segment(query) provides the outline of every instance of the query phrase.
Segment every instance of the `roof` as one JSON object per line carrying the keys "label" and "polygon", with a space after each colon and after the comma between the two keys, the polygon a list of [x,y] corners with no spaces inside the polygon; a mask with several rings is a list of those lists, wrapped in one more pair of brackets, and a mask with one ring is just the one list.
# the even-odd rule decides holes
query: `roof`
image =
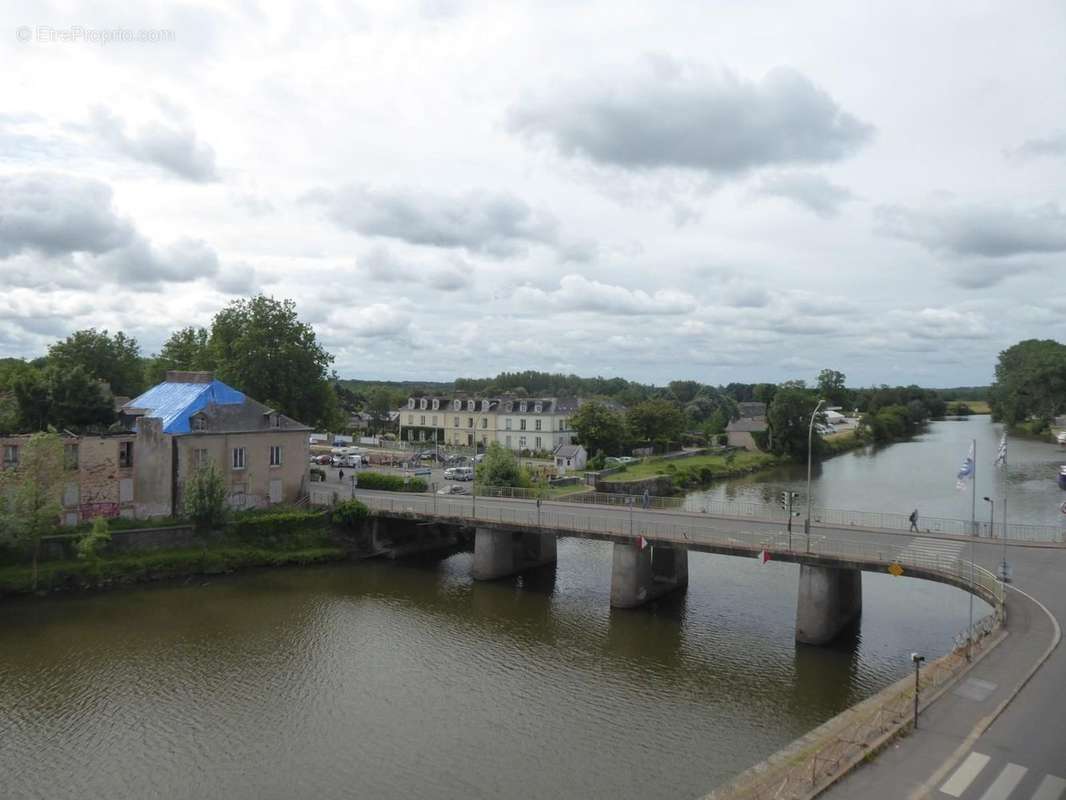
{"label": "roof", "polygon": [[[155,386],[126,404],[122,410],[128,414],[162,419],[162,433],[171,434],[187,434],[193,432],[189,419],[201,413],[207,422],[206,433],[248,431],[270,428],[271,409],[218,380],[192,382],[169,380]],[[310,430],[284,415],[278,415],[281,421],[280,428],[284,430]]]}
{"label": "roof", "polygon": [[162,433],[190,433],[189,417],[212,403],[219,405],[233,405],[245,402],[245,395],[218,380],[213,380],[207,383],[165,382],[158,384],[126,404],[122,409],[128,413],[139,413],[146,417],[162,418]]}
{"label": "roof", "polygon": [[765,418],[742,418],[731,422],[726,427],[726,432],[760,432],[767,430],[767,423]]}
{"label": "roof", "polygon": [[741,418],[765,417],[767,408],[766,403],[758,402],[739,402],[737,405],[738,413]]}
{"label": "roof", "polygon": [[561,444],[556,447],[553,453],[553,455],[565,458],[576,458],[584,448],[580,445],[573,445]]}

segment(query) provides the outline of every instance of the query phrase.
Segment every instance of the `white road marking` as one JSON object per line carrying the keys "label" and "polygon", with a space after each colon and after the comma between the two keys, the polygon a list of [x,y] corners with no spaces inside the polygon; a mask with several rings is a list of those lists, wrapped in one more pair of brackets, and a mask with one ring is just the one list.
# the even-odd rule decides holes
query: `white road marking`
{"label": "white road marking", "polygon": [[1027,772],[1027,768],[1012,763],[1008,763],[986,792],[982,795],[981,800],[1006,800]]}
{"label": "white road marking", "polygon": [[1041,783],[1031,800],[1059,800],[1066,789],[1066,780],[1052,775],[1047,775]]}
{"label": "white road marking", "polygon": [[959,798],[990,760],[990,756],[975,752],[971,752],[950,778],[940,787],[940,791],[952,797]]}

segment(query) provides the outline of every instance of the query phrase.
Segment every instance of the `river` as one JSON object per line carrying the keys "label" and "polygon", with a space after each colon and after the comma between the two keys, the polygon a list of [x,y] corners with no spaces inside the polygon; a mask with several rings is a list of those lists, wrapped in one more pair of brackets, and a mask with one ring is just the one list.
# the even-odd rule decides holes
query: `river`
{"label": "river", "polygon": [[[609,609],[611,558],[607,543],[564,538],[558,546],[558,564],[511,580],[475,585],[468,551],[415,562],[368,562],[260,572],[102,593],[14,600],[0,604],[0,793],[5,798],[431,798],[561,797],[566,798],[696,798],[836,713],[909,672],[909,652],[943,653],[967,622],[968,596],[950,586],[865,573],[863,614],[859,628],[828,649],[794,644],[796,566],[693,553],[688,590],[639,611]],[[906,467],[917,444],[943,450],[944,494],[950,495],[971,423],[935,423],[920,441],[833,459],[819,472],[818,493],[831,498],[836,471],[885,505],[939,508],[921,473]],[[711,491],[749,491],[755,481]],[[979,461],[995,452],[979,445]]]}

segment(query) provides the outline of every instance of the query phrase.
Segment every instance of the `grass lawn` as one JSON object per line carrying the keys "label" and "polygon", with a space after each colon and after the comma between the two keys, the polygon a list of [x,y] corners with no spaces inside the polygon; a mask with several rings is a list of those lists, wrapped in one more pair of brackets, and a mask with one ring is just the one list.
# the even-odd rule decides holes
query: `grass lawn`
{"label": "grass lawn", "polygon": [[[990,414],[991,410],[988,402],[983,400],[963,400],[961,401],[956,401],[966,405],[971,409],[974,414]],[[953,404],[949,403],[949,410],[952,405]]]}
{"label": "grass lawn", "polygon": [[748,472],[761,467],[768,467],[778,462],[778,457],[769,454],[739,450],[735,452],[730,460],[722,455],[699,455],[683,458],[668,460],[653,458],[646,459],[638,464],[628,466],[625,471],[606,476],[604,480],[608,482],[623,482],[669,474],[668,466],[672,465],[677,469],[710,467],[718,477]]}

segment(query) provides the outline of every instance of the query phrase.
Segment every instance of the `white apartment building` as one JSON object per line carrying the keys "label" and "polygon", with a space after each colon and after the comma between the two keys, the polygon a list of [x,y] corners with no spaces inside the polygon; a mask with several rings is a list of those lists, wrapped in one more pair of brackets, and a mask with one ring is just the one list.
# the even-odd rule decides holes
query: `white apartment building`
{"label": "white apartment building", "polygon": [[405,407],[400,409],[400,440],[472,447],[475,443],[482,448],[495,441],[513,451],[552,452],[559,444],[571,444],[573,432],[569,425],[569,417],[578,409],[578,401],[555,398],[475,397],[409,397]]}

